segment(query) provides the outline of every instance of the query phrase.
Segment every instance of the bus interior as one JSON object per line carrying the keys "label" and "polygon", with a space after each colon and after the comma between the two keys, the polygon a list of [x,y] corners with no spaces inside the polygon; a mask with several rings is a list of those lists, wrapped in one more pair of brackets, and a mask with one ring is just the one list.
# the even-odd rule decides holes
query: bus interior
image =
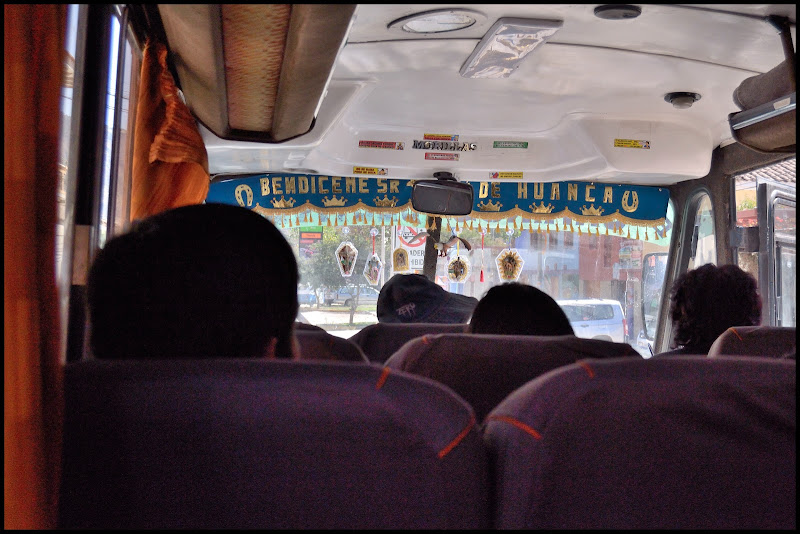
{"label": "bus interior", "polygon": [[[796,270],[796,4],[112,4],[6,5],[5,9],[5,528],[400,528],[796,528],[795,384]],[[185,204],[226,203],[255,211],[278,227],[296,254],[300,275],[297,333],[303,355],[303,362],[101,362],[88,350],[87,273],[97,250],[141,219]],[[382,325],[375,312],[381,288],[392,276],[419,273],[449,292],[480,299],[492,286],[516,281],[539,288],[567,308],[576,337],[470,335],[462,324]],[[708,263],[737,265],[757,279],[763,320],[746,348],[678,358],[658,358],[674,346],[669,290],[681,274]]]}

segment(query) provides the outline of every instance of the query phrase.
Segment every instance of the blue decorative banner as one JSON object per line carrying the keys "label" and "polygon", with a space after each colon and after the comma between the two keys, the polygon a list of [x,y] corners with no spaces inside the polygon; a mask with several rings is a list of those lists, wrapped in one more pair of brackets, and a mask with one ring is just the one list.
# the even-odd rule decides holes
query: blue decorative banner
{"label": "blue decorative banner", "polygon": [[[206,201],[240,205],[271,217],[289,216],[290,226],[321,224],[323,220],[333,220],[333,224],[377,224],[388,219],[388,224],[419,224],[425,217],[411,209],[411,194],[414,180],[275,173],[240,177],[228,177],[212,181]],[[616,222],[648,227],[663,225],[669,198],[668,189],[658,187],[586,182],[559,182],[545,183],[493,182],[468,182],[474,187],[474,204],[472,213],[466,219],[492,221],[521,219],[541,222],[568,219],[581,223],[603,223]]]}

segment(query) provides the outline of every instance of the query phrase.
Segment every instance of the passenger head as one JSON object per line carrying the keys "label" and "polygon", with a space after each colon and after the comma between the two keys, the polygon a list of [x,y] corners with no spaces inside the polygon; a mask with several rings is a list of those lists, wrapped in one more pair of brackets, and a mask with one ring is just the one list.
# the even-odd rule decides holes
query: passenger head
{"label": "passenger head", "polygon": [[479,302],[472,315],[469,328],[472,333],[516,335],[574,335],[574,331],[564,311],[549,295],[532,286],[516,282],[508,282],[489,289]]}
{"label": "passenger head", "polygon": [[713,342],[729,327],[759,325],[761,320],[761,300],[758,293],[756,280],[752,276],[735,265],[725,265],[718,267],[712,264],[707,264],[682,274],[672,286],[670,313],[675,334],[673,339],[677,345],[693,348],[702,353],[707,352]]}
{"label": "passenger head", "polygon": [[377,316],[380,323],[466,323],[478,301],[473,297],[452,293],[447,291],[423,275],[417,274],[397,274],[388,280],[381,289],[377,302]]}
{"label": "passenger head", "polygon": [[293,326],[298,310],[297,290],[298,270],[293,251],[278,229],[261,215],[241,207],[221,204],[205,204],[176,208],[134,223],[130,231],[111,239],[98,254],[90,269],[87,288],[90,324],[90,344],[95,357],[107,359],[140,358],[202,358],[275,356],[281,358],[293,357],[295,349]]}

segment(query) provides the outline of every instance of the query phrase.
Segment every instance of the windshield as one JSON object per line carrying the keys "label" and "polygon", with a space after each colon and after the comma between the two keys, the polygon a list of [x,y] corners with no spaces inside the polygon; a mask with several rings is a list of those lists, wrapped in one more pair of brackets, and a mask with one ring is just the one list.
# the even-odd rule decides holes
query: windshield
{"label": "windshield", "polygon": [[[646,357],[650,356],[645,321],[654,319],[642,316],[642,283],[643,257],[650,253],[668,253],[672,224],[672,208],[670,204],[660,225],[642,226],[611,221],[595,224],[565,217],[549,221],[525,220],[521,217],[504,220],[485,220],[466,218],[455,220],[440,219],[440,254],[436,262],[435,281],[446,290],[480,299],[490,287],[514,279],[545,291],[562,305],[578,336],[604,339],[630,344]],[[316,218],[303,214],[296,218],[272,217],[297,253],[302,286],[313,290],[315,297],[301,299],[301,313],[305,320],[341,337],[350,337],[364,327],[377,322],[376,308],[379,289],[394,274],[423,273],[425,243],[430,237],[430,222],[420,215],[414,225],[413,215],[362,218],[359,214]],[[356,251],[349,269],[342,268],[342,251],[351,249]],[[320,225],[292,227],[293,222],[307,218]],[[616,327],[598,329],[589,321],[603,321]],[[606,300],[602,303],[566,302],[585,299]],[[658,314],[656,302],[648,314]]]}

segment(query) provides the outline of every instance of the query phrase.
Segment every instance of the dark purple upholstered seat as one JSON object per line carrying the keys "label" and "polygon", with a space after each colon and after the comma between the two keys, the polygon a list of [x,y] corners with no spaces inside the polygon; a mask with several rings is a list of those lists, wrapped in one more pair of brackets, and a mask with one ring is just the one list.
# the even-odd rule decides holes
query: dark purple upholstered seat
{"label": "dark purple upholstered seat", "polygon": [[435,380],[448,386],[470,403],[475,411],[478,421],[482,421],[485,416],[510,393],[532,379],[550,370],[586,358],[630,357],[640,359],[640,355],[630,345],[602,340],[586,339],[573,336],[539,336],[472,334],[440,334],[423,336],[406,344],[387,360],[386,366]]}
{"label": "dark purple upholstered seat", "polygon": [[324,360],[367,363],[369,362],[360,347],[348,339],[341,338],[322,330],[296,329],[295,333],[300,347],[300,360]]}
{"label": "dark purple upholstered seat", "polygon": [[772,358],[787,358],[796,353],[796,329],[792,327],[758,326],[738,326],[729,328],[719,336],[709,350],[708,356],[713,357],[733,355],[771,357]]}
{"label": "dark purple upholstered seat", "polygon": [[360,346],[370,362],[383,363],[397,350],[410,340],[428,334],[451,333],[460,333],[465,331],[467,324],[440,323],[376,323],[365,327],[348,339]]}
{"label": "dark purple upholstered seat", "polygon": [[63,528],[160,529],[222,528],[227,529],[483,529],[489,526],[485,448],[471,408],[449,390],[434,382],[369,364],[264,360],[90,361],[67,364],[65,371],[64,461],[59,526]]}
{"label": "dark purple upholstered seat", "polygon": [[511,529],[794,529],[796,525],[796,361],[740,357],[676,356],[672,358],[587,360],[551,371],[515,391],[490,413],[483,428],[489,449],[495,504],[495,527]]}

